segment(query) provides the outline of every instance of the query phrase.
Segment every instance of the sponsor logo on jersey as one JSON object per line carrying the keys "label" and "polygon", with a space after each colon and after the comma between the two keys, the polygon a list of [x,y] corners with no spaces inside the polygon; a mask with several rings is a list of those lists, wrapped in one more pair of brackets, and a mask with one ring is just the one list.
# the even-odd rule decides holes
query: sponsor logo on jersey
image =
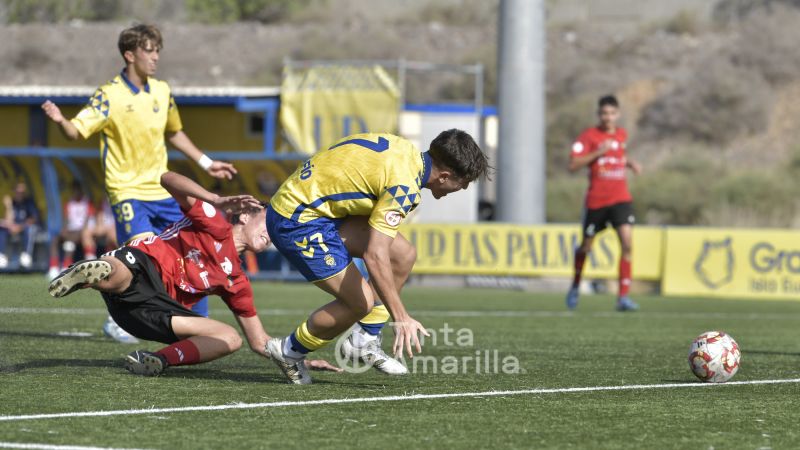
{"label": "sponsor logo on jersey", "polygon": [[232,262],[227,258],[229,257],[225,257],[223,262],[220,265],[222,269],[225,273],[226,275],[230,275],[232,272]]}
{"label": "sponsor logo on jersey", "polygon": [[201,268],[203,267],[203,265],[200,259],[201,253],[198,249],[193,248],[186,254],[185,259],[190,260]]}

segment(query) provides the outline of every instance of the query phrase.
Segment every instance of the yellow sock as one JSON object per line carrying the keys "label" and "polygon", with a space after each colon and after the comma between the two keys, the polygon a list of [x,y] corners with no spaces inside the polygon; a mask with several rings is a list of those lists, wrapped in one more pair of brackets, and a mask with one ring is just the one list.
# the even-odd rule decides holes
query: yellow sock
{"label": "yellow sock", "polygon": [[332,341],[319,338],[311,334],[307,326],[307,321],[304,321],[290,337],[292,344],[299,344],[299,348],[294,349],[303,353],[318,350]]}

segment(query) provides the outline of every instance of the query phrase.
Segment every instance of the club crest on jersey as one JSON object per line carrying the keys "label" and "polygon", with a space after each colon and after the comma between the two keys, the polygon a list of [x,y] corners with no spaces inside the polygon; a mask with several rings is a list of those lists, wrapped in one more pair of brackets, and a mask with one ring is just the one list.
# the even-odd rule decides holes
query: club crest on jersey
{"label": "club crest on jersey", "polygon": [[222,247],[222,244],[216,241],[214,243],[214,247],[216,252],[219,253]]}
{"label": "club crest on jersey", "polygon": [[186,254],[185,259],[186,259],[191,261],[197,265],[202,269],[203,265],[200,259],[201,253],[198,249],[192,249]]}
{"label": "club crest on jersey", "polygon": [[392,227],[396,227],[399,225],[403,218],[402,214],[398,211],[390,211],[385,214],[385,220],[388,225]]}
{"label": "club crest on jersey", "polygon": [[153,111],[154,113],[158,113],[160,109],[160,107],[157,101],[157,100],[154,99],[153,104]]}
{"label": "club crest on jersey", "polygon": [[324,257],[325,264],[332,267],[336,264],[335,258],[332,255],[328,254]]}
{"label": "club crest on jersey", "polygon": [[226,256],[224,260],[220,265],[222,269],[226,275],[230,275],[232,272],[232,263],[228,258]]}

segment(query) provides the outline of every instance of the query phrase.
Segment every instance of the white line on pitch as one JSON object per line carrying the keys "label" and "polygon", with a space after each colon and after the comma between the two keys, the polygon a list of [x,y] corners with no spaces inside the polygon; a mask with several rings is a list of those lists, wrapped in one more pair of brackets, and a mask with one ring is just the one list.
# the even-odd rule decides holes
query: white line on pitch
{"label": "white line on pitch", "polygon": [[[481,317],[541,317],[554,318],[565,317],[584,318],[588,317],[597,318],[618,318],[627,317],[688,319],[699,318],[706,320],[710,318],[718,319],[775,320],[797,320],[798,314],[729,313],[704,312],[701,316],[695,313],[679,312],[638,312],[634,315],[624,315],[617,312],[596,312],[584,314],[567,311],[523,310],[519,311],[513,310],[432,310],[418,309],[411,311],[416,315],[427,317],[449,317],[458,318]],[[45,308],[1,307],[0,314],[45,314],[78,315],[108,315],[107,310],[100,308]],[[259,316],[305,316],[312,310],[288,309],[261,309]],[[214,315],[224,315],[230,312],[226,309],[213,309],[209,311]]]}
{"label": "white line on pitch", "polygon": [[508,396],[589,392],[641,390],[685,388],[706,388],[749,385],[758,385],[800,383],[800,378],[792,379],[759,380],[732,382],[719,384],[695,382],[691,383],[581,387],[537,389],[431,394],[402,395],[375,397],[347,398],[298,401],[284,401],[261,403],[237,403],[220,405],[142,409],[74,412],[46,414],[40,414],[9,416],[0,416],[0,422],[45,419],[126,415],[154,414],[180,412],[213,411],[236,409],[255,409],[300,406],[362,403],[396,401],[406,401],[451,398],[464,398]]}
{"label": "white line on pitch", "polygon": [[4,442],[0,442],[0,448],[21,449],[52,450],[142,450],[139,449],[100,447],[77,446],[69,445],[58,445],[38,443],[24,443]]}

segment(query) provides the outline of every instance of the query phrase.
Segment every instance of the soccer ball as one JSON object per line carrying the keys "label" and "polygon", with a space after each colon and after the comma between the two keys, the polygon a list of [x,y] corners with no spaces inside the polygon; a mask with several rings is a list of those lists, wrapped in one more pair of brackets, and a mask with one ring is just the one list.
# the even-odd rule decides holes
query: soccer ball
{"label": "soccer ball", "polygon": [[701,334],[692,343],[689,350],[688,360],[691,371],[701,380],[705,382],[722,383],[728,381],[735,375],[739,368],[740,354],[738,345],[732,337],[721,331],[710,331]]}

